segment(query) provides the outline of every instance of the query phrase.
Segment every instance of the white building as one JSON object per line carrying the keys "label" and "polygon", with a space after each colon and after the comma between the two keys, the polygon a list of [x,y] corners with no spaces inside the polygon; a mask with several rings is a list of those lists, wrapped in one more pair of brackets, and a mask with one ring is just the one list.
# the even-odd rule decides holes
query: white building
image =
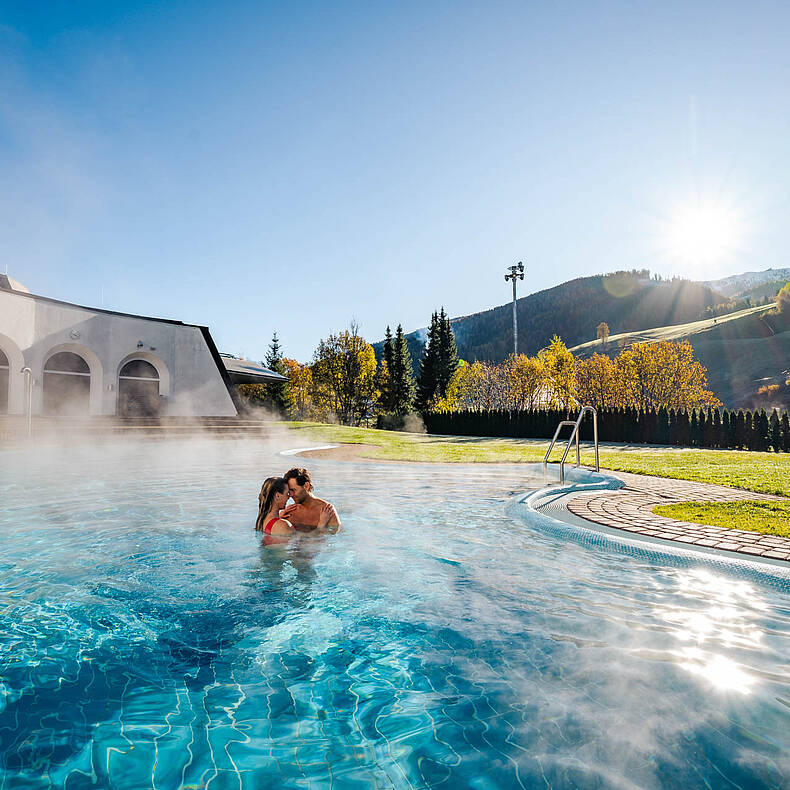
{"label": "white building", "polygon": [[29,368],[32,381],[32,411],[33,415],[70,416],[108,415],[131,416],[235,416],[241,407],[234,385],[242,382],[282,380],[275,372],[249,364],[243,378],[232,372],[217,350],[207,327],[80,306],[36,295],[4,275],[0,275],[0,414],[26,414],[27,402],[27,374],[22,371]]}

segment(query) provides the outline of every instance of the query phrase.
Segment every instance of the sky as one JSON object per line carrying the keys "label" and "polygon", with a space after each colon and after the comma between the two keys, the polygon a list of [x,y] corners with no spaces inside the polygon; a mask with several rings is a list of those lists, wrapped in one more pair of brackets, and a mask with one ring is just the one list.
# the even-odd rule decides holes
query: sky
{"label": "sky", "polygon": [[522,260],[527,272],[519,296],[580,276],[635,267],[699,280],[787,265],[790,152],[790,4],[750,2],[299,2],[0,0],[0,269],[41,295],[87,305],[208,325],[220,350],[262,360],[276,330],[286,355],[307,362],[320,339],[356,321],[367,340],[381,340],[387,325],[416,330],[442,305],[452,317],[484,310],[511,299],[505,268]]}

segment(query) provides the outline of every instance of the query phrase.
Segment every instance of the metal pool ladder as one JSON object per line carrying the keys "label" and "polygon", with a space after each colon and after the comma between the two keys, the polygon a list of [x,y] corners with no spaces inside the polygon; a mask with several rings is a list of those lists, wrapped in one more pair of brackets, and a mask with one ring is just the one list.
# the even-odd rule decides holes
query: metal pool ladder
{"label": "metal pool ladder", "polygon": [[595,408],[590,406],[583,406],[580,411],[575,421],[567,420],[561,421],[558,425],[553,438],[543,460],[544,477],[547,473],[548,460],[562,428],[566,426],[573,426],[560,462],[559,482],[565,482],[564,464],[574,438],[576,443],[576,468],[580,466],[579,432],[581,423],[586,412],[591,412],[593,416],[594,446],[595,452],[595,471],[599,472],[599,453],[597,419],[597,412]]}

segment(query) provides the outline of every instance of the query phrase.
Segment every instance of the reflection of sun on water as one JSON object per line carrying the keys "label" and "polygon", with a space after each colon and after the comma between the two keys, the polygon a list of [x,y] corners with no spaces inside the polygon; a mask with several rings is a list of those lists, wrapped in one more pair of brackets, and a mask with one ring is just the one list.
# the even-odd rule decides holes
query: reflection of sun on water
{"label": "reflection of sun on water", "polygon": [[681,658],[680,665],[692,673],[705,679],[718,689],[736,691],[743,694],[749,694],[755,682],[755,678],[747,673],[735,662],[721,655],[707,653],[699,648],[687,647],[677,653]]}
{"label": "reflection of sun on water", "polygon": [[753,619],[768,607],[753,586],[745,582],[726,579],[704,570],[694,570],[678,575],[679,593],[693,602],[704,602],[704,608],[669,608],[657,610],[657,614],[674,627],[673,634],[680,642],[691,643],[671,652],[678,658],[680,666],[694,674],[704,678],[716,688],[748,693],[757,680],[725,653],[737,649],[760,649],[763,636],[762,631]]}

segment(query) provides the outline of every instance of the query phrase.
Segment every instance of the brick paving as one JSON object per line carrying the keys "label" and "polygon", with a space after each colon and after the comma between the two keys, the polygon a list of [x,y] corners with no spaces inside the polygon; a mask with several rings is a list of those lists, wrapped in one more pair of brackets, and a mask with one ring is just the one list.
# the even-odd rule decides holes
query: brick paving
{"label": "brick paving", "polygon": [[568,510],[581,518],[610,527],[650,537],[654,537],[686,544],[732,551],[754,556],[790,561],[790,539],[756,532],[679,521],[652,513],[652,509],[657,505],[683,501],[710,501],[723,502],[781,498],[718,485],[653,477],[617,472],[616,476],[625,481],[625,488],[613,491],[599,491],[574,497],[567,502]]}

